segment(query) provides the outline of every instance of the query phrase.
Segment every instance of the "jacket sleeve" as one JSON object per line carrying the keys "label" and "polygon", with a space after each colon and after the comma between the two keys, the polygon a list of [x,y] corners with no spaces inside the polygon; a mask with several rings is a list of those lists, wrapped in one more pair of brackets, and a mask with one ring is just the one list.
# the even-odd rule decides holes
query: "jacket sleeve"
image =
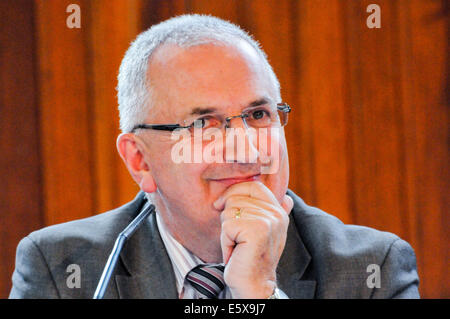
{"label": "jacket sleeve", "polygon": [[16,251],[16,263],[12,278],[12,288],[10,292],[9,298],[14,299],[23,299],[27,298],[34,299],[58,298],[60,297],[53,278],[46,261],[38,246],[29,237],[25,237],[20,242]]}
{"label": "jacket sleeve", "polygon": [[398,298],[411,299],[420,298],[418,289],[419,279],[417,272],[416,259],[413,249],[407,242],[401,239],[396,239],[392,244],[381,267],[381,288],[374,288],[372,298]]}

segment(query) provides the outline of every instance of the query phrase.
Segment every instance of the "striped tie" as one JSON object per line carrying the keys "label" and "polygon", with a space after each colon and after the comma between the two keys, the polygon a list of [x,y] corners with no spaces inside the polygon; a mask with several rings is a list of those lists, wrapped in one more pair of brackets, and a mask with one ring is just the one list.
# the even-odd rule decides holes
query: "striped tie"
{"label": "striped tie", "polygon": [[223,278],[224,266],[220,264],[200,264],[191,270],[186,277],[186,279],[200,294],[200,299],[217,299],[219,294],[224,288],[224,280]]}

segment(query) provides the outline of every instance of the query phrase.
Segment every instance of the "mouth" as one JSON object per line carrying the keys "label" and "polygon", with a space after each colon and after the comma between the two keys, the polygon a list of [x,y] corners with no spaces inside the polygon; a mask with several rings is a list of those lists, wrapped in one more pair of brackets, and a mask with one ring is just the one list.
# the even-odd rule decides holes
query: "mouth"
{"label": "mouth", "polygon": [[219,183],[227,187],[239,183],[253,181],[259,181],[260,179],[260,174],[253,174],[255,175],[240,176],[236,176],[218,179],[211,179],[211,181]]}

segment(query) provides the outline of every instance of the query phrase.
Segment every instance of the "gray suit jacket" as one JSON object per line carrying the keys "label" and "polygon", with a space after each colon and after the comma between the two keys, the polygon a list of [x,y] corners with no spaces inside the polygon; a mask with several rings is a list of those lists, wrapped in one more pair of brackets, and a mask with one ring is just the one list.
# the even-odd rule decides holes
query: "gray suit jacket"
{"label": "gray suit jacket", "polygon": [[[294,207],[291,214],[286,245],[277,270],[278,286],[291,298],[419,298],[415,254],[409,244],[392,234],[360,226],[345,225],[336,218],[306,204],[292,192],[287,192],[294,200]],[[115,210],[88,218],[52,226],[33,232],[20,242],[17,249],[16,266],[12,279],[13,285],[9,298],[92,298],[110,252],[117,236],[140,211],[145,203],[145,197],[141,191],[133,201]],[[159,233],[153,213],[128,241],[120,256],[119,263],[106,291],[105,298],[177,298],[176,284],[170,261]],[[379,265],[379,288],[372,285],[376,270],[366,268],[372,264]],[[79,274],[79,288],[75,286],[76,280],[73,276]],[[79,272],[68,266],[77,264]]]}

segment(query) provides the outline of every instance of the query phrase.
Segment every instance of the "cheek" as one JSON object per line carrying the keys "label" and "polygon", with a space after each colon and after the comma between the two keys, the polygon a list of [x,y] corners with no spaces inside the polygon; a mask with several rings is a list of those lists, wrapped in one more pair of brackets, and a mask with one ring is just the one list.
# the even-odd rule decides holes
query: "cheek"
{"label": "cheek", "polygon": [[197,193],[200,186],[201,188],[202,182],[201,175],[204,169],[201,164],[179,163],[173,162],[170,157],[165,160],[160,160],[154,167],[152,175],[154,176],[157,186],[175,190],[176,189],[194,189]]}
{"label": "cheek", "polygon": [[154,141],[148,157],[148,162],[157,186],[162,190],[168,190],[179,195],[187,190],[192,190],[192,193],[201,193],[204,186],[204,181],[201,177],[208,164],[197,161],[196,164],[194,156],[194,147],[190,138],[182,135],[173,135],[162,141]]}
{"label": "cheek", "polygon": [[258,135],[257,142],[257,146],[261,163],[262,163],[261,173],[263,174],[278,175],[282,173],[281,170],[284,170],[286,165],[287,159],[287,148],[283,130],[278,128],[271,128],[267,129],[260,129]]}
{"label": "cheek", "polygon": [[289,165],[287,147],[283,128],[264,132],[264,131],[259,134],[258,139],[261,143],[258,150],[262,162],[266,161],[266,163],[262,165],[261,169],[263,182],[274,194],[280,202],[287,190],[289,179]]}

